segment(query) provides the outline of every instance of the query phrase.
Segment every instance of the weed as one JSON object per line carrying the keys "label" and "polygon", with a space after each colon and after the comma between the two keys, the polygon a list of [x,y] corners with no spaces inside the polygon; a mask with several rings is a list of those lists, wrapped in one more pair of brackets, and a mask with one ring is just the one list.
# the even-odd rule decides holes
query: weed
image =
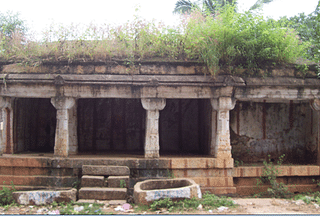
{"label": "weed", "polygon": [[127,187],[126,184],[125,180],[120,180],[120,188],[126,188]]}
{"label": "weed", "polygon": [[244,162],[242,160],[238,161],[240,160],[236,160],[234,161],[234,165],[235,167],[242,166],[243,166]]}
{"label": "weed", "polygon": [[167,177],[169,178],[173,178],[171,179],[176,178],[174,174],[173,175],[173,171],[170,171],[168,168],[167,171]]}
{"label": "weed", "polygon": [[[10,190],[9,188],[5,186],[4,185],[2,190],[0,190],[0,205],[3,206],[7,206],[11,204],[15,203],[14,198],[13,200],[12,192],[16,191],[16,190],[12,181],[11,182],[10,184],[11,188]],[[5,181],[2,183],[5,184]]]}
{"label": "weed", "polygon": [[276,181],[277,177],[281,171],[279,169],[282,163],[285,156],[283,153],[282,157],[281,155],[278,160],[276,165],[274,165],[270,158],[272,156],[268,155],[269,161],[269,162],[265,161],[263,162],[264,166],[262,173],[262,174],[258,180],[257,178],[257,186],[259,189],[261,185],[266,184],[270,184],[271,186],[272,187],[267,189],[267,192],[261,193],[260,192],[260,196],[267,196],[279,198],[287,197],[291,194],[288,190],[288,187],[283,183],[279,183]]}
{"label": "weed", "polygon": [[72,183],[72,188],[79,189],[80,189],[80,184],[82,183],[78,180]]}
{"label": "weed", "polygon": [[297,65],[295,66],[297,70],[303,73],[304,74],[309,70],[309,66],[305,64],[300,64],[302,65]]}
{"label": "weed", "polygon": [[53,206],[51,207],[57,207],[58,205],[59,204],[55,201],[53,201],[51,205]]}

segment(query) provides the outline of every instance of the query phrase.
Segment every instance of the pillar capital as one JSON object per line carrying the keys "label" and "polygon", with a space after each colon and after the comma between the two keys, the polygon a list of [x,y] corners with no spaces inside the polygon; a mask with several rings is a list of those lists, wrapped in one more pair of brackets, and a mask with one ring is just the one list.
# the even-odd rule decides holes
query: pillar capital
{"label": "pillar capital", "polygon": [[310,101],[310,105],[312,109],[316,111],[320,111],[320,99],[314,99]]}
{"label": "pillar capital", "polygon": [[147,110],[160,110],[164,109],[164,108],[166,104],[166,99],[160,98],[142,98],[141,100],[143,108]]}
{"label": "pillar capital", "polygon": [[9,97],[0,97],[0,108],[3,109],[11,106],[11,101],[12,103],[13,98]]}
{"label": "pillar capital", "polygon": [[75,104],[76,99],[71,97],[54,97],[56,98],[51,98],[51,102],[54,107],[58,110],[71,109]]}
{"label": "pillar capital", "polygon": [[215,98],[210,100],[211,102],[211,104],[214,110],[219,111],[227,111],[232,110],[235,106],[236,100],[234,98],[228,97],[220,97],[216,99]]}

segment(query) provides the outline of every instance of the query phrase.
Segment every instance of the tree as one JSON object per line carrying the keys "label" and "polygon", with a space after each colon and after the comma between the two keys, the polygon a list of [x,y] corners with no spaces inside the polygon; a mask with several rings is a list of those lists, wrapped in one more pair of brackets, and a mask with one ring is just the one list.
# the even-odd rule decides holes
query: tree
{"label": "tree", "polygon": [[[173,13],[180,13],[178,14],[190,13],[192,9],[200,9],[203,11],[209,11],[210,14],[214,14],[217,10],[218,8],[223,7],[227,4],[230,4],[236,6],[237,2],[237,0],[205,0],[193,2],[190,0],[178,0],[176,3]],[[272,2],[274,0],[257,0],[255,4],[251,6],[249,10],[254,10],[260,8],[265,4]]]}
{"label": "tree", "polygon": [[9,11],[5,13],[6,14],[0,13],[0,33],[4,36],[9,37],[11,38],[14,33],[17,32],[21,33],[22,35],[26,33],[27,29],[25,23],[25,21],[21,19],[18,13],[14,14],[11,12]]}
{"label": "tree", "polygon": [[304,14],[306,13],[301,13],[295,16],[290,18],[284,17],[281,18],[280,21],[287,22],[289,22],[288,26],[296,30],[301,40],[305,42],[310,42],[311,44],[307,54],[308,54],[308,59],[311,60],[319,61],[320,59],[320,0],[319,0],[318,4],[315,10],[315,11],[308,15]]}

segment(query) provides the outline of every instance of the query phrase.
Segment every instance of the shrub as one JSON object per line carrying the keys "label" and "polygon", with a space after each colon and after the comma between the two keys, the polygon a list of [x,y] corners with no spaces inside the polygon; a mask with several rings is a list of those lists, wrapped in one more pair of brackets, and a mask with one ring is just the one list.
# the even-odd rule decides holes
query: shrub
{"label": "shrub", "polygon": [[[11,183],[11,189],[5,186],[4,185],[2,190],[0,190],[0,205],[3,206],[13,204],[15,202],[12,195],[12,192],[16,191],[15,187],[14,186],[12,180]],[[5,183],[6,182],[2,183],[5,184]]]}
{"label": "shrub", "polygon": [[293,63],[298,57],[304,57],[309,44],[308,42],[301,42],[295,31],[288,27],[288,22],[265,19],[261,16],[250,13],[236,13],[233,6],[225,5],[213,16],[209,14],[205,15],[200,11],[195,10],[190,14],[182,17],[180,25],[173,27],[165,26],[161,23],[149,22],[135,15],[134,20],[119,26],[103,25],[99,26],[91,24],[87,26],[82,26],[73,24],[69,26],[51,25],[45,32],[41,40],[27,38],[18,32],[12,35],[12,39],[8,42],[5,37],[0,37],[0,45],[6,45],[0,51],[0,60],[29,63],[27,64],[38,65],[45,61],[56,61],[67,60],[68,62],[89,60],[104,61],[114,58],[123,60],[134,65],[136,61],[161,59],[161,61],[184,61],[192,60],[205,64],[213,75],[220,68],[230,70],[236,65],[254,70],[269,64]]}

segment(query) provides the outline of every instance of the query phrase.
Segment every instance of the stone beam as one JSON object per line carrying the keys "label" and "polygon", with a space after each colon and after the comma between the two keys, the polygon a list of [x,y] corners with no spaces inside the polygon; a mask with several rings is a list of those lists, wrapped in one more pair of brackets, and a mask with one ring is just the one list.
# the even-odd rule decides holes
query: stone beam
{"label": "stone beam", "polygon": [[317,147],[318,145],[317,152],[317,165],[320,165],[320,99],[313,99],[315,100],[311,100],[310,103],[311,108],[318,113],[318,120],[317,124],[318,130],[317,136],[318,138],[317,140],[318,142]]}
{"label": "stone beam", "polygon": [[212,125],[213,133],[211,142],[210,153],[212,155],[216,158],[218,162],[217,167],[223,168],[228,167],[233,167],[233,162],[231,154],[230,134],[229,125],[229,111],[233,109],[235,105],[235,101],[230,97],[221,97],[217,99],[211,99],[211,104],[213,108],[216,112],[213,112]]}
{"label": "stone beam", "polygon": [[74,139],[77,137],[76,132],[76,127],[77,123],[76,118],[76,113],[74,112],[76,109],[76,99],[67,97],[57,97],[51,99],[51,102],[57,110],[57,122],[56,126],[55,139],[54,156],[59,157],[66,157],[77,152],[77,139]]}
{"label": "stone beam", "polygon": [[0,107],[2,112],[3,124],[3,129],[1,137],[0,148],[0,153],[3,153],[10,154],[14,153],[13,136],[13,107],[12,109],[14,99],[9,97],[0,97]]}
{"label": "stone beam", "polygon": [[145,152],[145,158],[157,158],[160,156],[159,153],[160,148],[159,145],[159,110],[165,109],[164,108],[166,104],[166,100],[164,99],[152,98],[154,99],[141,99],[142,104],[143,108],[147,110],[146,123],[145,144],[144,150]]}

